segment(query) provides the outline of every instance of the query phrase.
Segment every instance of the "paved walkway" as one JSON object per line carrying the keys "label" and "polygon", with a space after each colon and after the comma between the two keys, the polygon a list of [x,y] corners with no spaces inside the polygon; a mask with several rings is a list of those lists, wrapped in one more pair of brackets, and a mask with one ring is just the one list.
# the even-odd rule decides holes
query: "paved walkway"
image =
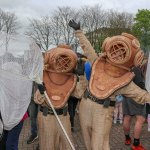
{"label": "paved walkway", "polygon": [[[130,147],[124,145],[124,137],[122,127],[122,125],[118,124],[114,125],[113,125],[111,133],[110,140],[111,150],[130,150]],[[35,142],[35,143],[28,145],[26,143],[27,138],[29,137],[30,131],[29,119],[27,119],[24,124],[24,126],[22,132],[20,136],[19,145],[19,150],[36,150],[36,147],[38,143],[38,141]],[[147,150],[150,150],[150,132],[147,131],[147,123],[145,123],[143,129],[141,139],[142,144],[144,145]],[[81,135],[80,128],[79,130],[74,133],[73,132],[73,136],[76,146],[76,150],[86,150],[84,144],[83,145],[83,140]],[[79,121],[78,116],[77,114],[75,122],[75,126],[79,127]],[[135,120],[134,122],[134,118],[133,121],[131,129],[131,135],[133,132],[133,127]]]}

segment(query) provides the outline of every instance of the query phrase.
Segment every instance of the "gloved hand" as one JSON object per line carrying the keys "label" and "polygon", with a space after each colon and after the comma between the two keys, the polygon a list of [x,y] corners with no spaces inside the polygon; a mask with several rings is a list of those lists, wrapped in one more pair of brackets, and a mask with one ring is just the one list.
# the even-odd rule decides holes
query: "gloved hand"
{"label": "gloved hand", "polygon": [[75,30],[80,30],[80,22],[76,23],[73,19],[71,20],[70,20],[68,25],[74,29]]}
{"label": "gloved hand", "polygon": [[40,92],[40,94],[44,94],[44,92],[46,89],[44,83],[42,84],[38,84],[38,88]]}
{"label": "gloved hand", "polygon": [[34,96],[34,101],[35,103],[40,105],[43,104],[46,99],[45,95],[44,94],[40,94],[39,90],[37,90]]}

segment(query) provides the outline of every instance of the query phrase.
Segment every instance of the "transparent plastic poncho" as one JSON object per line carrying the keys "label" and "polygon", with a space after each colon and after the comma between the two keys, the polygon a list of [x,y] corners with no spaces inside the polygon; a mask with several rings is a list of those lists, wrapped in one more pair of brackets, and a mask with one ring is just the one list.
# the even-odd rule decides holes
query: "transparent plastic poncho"
{"label": "transparent plastic poncho", "polygon": [[35,82],[40,83],[42,82],[43,62],[42,52],[41,51],[37,44],[28,37],[24,35],[10,35],[2,33],[0,33],[0,110],[4,125],[4,129],[6,130],[10,130],[18,124],[22,119],[28,108],[31,98],[32,89],[32,85],[33,81],[37,81]]}

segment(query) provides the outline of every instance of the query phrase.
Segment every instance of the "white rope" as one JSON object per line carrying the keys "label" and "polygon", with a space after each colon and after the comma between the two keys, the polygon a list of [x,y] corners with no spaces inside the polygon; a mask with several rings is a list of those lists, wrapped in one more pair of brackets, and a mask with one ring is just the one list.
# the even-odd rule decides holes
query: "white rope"
{"label": "white rope", "polygon": [[75,150],[75,149],[68,135],[67,134],[67,133],[62,124],[53,106],[45,90],[44,94],[48,101],[49,105],[50,105],[57,120],[61,128],[67,139],[69,143],[71,148],[73,149],[71,150]]}

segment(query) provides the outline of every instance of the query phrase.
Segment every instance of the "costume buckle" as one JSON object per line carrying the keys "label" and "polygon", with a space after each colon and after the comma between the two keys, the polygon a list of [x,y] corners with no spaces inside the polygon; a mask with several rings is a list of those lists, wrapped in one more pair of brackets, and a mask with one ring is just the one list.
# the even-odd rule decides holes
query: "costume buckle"
{"label": "costume buckle", "polygon": [[106,99],[103,104],[104,109],[105,108],[108,108],[110,105],[110,99]]}

